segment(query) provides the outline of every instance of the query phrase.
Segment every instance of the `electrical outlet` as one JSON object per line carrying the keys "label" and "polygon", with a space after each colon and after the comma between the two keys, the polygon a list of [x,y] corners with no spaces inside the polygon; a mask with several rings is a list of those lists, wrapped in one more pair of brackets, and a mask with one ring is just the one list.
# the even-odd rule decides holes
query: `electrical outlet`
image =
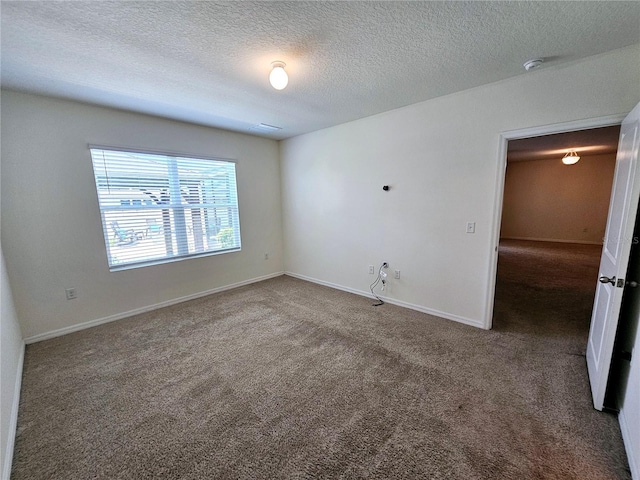
{"label": "electrical outlet", "polygon": [[77,299],[77,292],[75,287],[71,287],[73,288],[69,288],[65,289],[66,297],[67,300]]}
{"label": "electrical outlet", "polygon": [[269,259],[269,253],[265,253],[264,255],[264,259],[267,260]]}
{"label": "electrical outlet", "polygon": [[373,274],[375,273],[375,269],[374,265],[369,265],[369,274]]}
{"label": "electrical outlet", "polygon": [[401,274],[400,270],[395,270],[394,273],[394,278],[396,279],[400,279],[400,272]]}
{"label": "electrical outlet", "polygon": [[476,222],[467,222],[466,227],[466,233],[471,233],[471,234],[475,233]]}

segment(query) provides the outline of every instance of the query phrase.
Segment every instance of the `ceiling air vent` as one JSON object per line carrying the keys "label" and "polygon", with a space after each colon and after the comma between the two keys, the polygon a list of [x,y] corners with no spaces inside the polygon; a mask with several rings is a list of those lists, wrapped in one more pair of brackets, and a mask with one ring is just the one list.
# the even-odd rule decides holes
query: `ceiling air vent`
{"label": "ceiling air vent", "polygon": [[264,132],[265,133],[270,133],[278,131],[282,129],[282,127],[279,127],[262,123],[259,124],[252,127],[251,128],[252,131]]}

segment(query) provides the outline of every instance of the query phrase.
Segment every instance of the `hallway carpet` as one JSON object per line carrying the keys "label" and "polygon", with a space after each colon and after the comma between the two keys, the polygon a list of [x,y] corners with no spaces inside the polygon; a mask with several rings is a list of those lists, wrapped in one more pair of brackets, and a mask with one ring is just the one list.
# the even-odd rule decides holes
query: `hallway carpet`
{"label": "hallway carpet", "polygon": [[485,331],[388,304],[374,309],[369,299],[284,276],[27,346],[12,479],[496,479],[630,479],[616,417],[592,409],[584,356],[597,263],[585,247],[565,246],[538,251],[532,244],[509,244],[501,251],[495,329]]}

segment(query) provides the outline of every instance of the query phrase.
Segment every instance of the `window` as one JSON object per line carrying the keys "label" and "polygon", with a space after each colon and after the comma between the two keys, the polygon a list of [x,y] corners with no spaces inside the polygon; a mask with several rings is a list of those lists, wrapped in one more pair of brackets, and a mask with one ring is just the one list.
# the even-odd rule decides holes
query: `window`
{"label": "window", "polygon": [[192,257],[240,250],[241,245],[237,195],[235,163],[227,160],[198,158],[90,147],[110,270],[116,270],[166,262]]}

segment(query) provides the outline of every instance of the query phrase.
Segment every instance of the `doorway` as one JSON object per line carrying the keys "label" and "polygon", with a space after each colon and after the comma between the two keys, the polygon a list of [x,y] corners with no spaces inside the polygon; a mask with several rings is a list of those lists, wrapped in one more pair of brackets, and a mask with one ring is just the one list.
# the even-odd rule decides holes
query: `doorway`
{"label": "doorway", "polygon": [[[606,117],[512,131],[502,133],[500,140],[499,163],[496,171],[497,183],[492,234],[493,256],[489,273],[485,320],[484,328],[491,329],[493,325],[498,275],[498,259],[503,217],[508,159],[508,152],[515,161],[524,161],[528,157],[530,161],[553,159],[560,161],[565,153],[572,148],[579,148],[576,144],[568,143],[569,140],[577,141],[581,136],[589,139],[589,134],[606,127],[620,128],[624,115],[614,115]],[[571,226],[573,237],[558,236],[557,225],[563,223],[561,214],[556,220],[550,233],[549,229],[541,234],[532,234],[531,229],[519,235],[516,228],[507,233],[514,240],[518,239],[536,241],[563,240],[571,240],[585,243],[590,242],[594,245],[601,244],[601,236],[599,242],[593,239],[594,232],[583,226],[582,231],[577,233],[582,236],[576,237],[576,225]],[[585,158],[592,154],[617,151],[617,138],[614,146],[600,147],[592,142],[588,145],[585,141],[582,145]],[[534,146],[536,139],[546,140],[550,141],[546,150],[539,146]],[[544,215],[535,222],[525,222],[525,227],[531,227],[545,221]],[[553,137],[557,134],[565,134],[564,144],[560,142],[561,137]],[[557,211],[562,211],[562,204],[555,206]],[[509,153],[509,143],[513,149]],[[610,193],[611,184],[607,185]],[[534,185],[529,187],[536,189]]]}
{"label": "doorway", "polygon": [[[512,140],[508,142],[502,213],[498,251],[498,262],[493,322],[494,329],[554,338],[563,345],[559,349],[575,355],[584,355],[593,304],[615,166],[620,126],[613,126]],[[575,163],[565,164],[561,158],[571,152]]]}
{"label": "doorway", "polygon": [[[517,139],[508,142],[498,254],[498,263],[492,328],[555,337],[566,344],[565,350],[577,355],[583,354],[588,334],[613,179],[620,125]],[[576,163],[565,164],[564,154],[580,159]]]}

